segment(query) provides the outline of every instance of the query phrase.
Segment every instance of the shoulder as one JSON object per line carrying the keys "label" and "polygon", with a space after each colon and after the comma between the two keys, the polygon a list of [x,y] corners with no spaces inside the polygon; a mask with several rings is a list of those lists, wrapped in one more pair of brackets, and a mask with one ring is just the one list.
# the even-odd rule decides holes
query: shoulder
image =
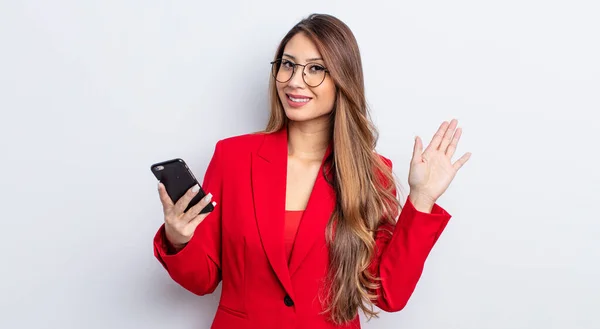
{"label": "shoulder", "polygon": [[227,158],[233,156],[239,156],[245,153],[250,153],[259,148],[262,143],[264,139],[266,134],[261,132],[255,132],[253,133],[249,133],[227,137],[222,139],[218,140],[215,146],[215,152],[221,154],[221,156]]}
{"label": "shoulder", "polygon": [[387,167],[392,168],[392,161],[388,158],[380,154],[375,151],[373,151],[379,158]]}
{"label": "shoulder", "polygon": [[388,158],[382,155],[377,153],[374,151],[379,160],[382,165],[374,168],[375,172],[375,175],[381,182],[385,187],[396,184],[393,175],[393,168],[392,161]]}
{"label": "shoulder", "polygon": [[230,148],[243,147],[245,148],[254,146],[258,147],[263,140],[266,133],[256,132],[254,133],[248,133],[240,135],[231,136],[220,140],[216,143],[221,145],[221,147],[226,148]]}

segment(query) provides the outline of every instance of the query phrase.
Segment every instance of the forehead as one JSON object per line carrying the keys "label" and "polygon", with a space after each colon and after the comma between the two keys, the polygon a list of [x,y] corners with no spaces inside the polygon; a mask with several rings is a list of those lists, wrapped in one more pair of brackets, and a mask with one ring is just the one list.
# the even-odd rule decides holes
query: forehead
{"label": "forehead", "polygon": [[287,55],[294,57],[295,60],[299,62],[313,61],[321,58],[321,55],[317,48],[316,44],[308,37],[303,33],[298,33],[290,39],[284,48],[284,56]]}

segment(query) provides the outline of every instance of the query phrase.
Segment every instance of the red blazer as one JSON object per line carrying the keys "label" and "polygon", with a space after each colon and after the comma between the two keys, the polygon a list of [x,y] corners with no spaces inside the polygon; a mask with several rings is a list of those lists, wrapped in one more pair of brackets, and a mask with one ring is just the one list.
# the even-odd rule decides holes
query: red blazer
{"label": "red blazer", "polygon": [[[218,141],[204,177],[202,187],[213,194],[213,200],[218,203],[214,210],[197,228],[193,237],[184,249],[173,255],[167,253],[167,242],[164,236],[164,224],[154,237],[154,254],[175,281],[188,290],[198,295],[211,294],[222,280],[222,291],[219,304],[211,328],[218,329],[244,329],[249,328],[272,329],[314,329],[337,328],[321,313],[323,309],[318,298],[320,285],[326,276],[329,259],[324,231],[335,205],[335,194],[320,170],[298,231],[288,267],[286,259],[283,236],[286,187],[287,153],[287,130],[283,129],[273,134],[248,134]],[[421,275],[426,258],[451,216],[436,204],[430,214],[417,211],[407,198],[392,236],[380,233],[376,235],[376,255],[370,269],[383,279],[376,306],[385,311],[399,311],[405,306]],[[361,328],[358,316],[351,323],[350,328]],[[324,158],[331,152],[331,144]]]}

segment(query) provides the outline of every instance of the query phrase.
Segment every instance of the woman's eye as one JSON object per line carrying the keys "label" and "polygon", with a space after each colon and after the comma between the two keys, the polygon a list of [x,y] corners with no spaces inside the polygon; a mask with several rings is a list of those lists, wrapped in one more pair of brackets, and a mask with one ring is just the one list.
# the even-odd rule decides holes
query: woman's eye
{"label": "woman's eye", "polygon": [[321,71],[325,70],[325,68],[319,65],[311,65],[310,67],[310,71],[318,72]]}
{"label": "woman's eye", "polygon": [[292,68],[293,67],[293,63],[291,61],[285,60],[281,63],[282,67],[288,68]]}

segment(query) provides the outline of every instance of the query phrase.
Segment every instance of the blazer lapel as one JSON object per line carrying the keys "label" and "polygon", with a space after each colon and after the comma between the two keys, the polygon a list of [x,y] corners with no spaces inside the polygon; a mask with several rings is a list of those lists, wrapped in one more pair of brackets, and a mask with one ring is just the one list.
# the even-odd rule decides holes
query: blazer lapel
{"label": "blazer lapel", "polygon": [[257,153],[252,155],[252,186],[255,210],[255,215],[260,236],[267,257],[275,273],[289,296],[294,299],[292,286],[285,255],[285,250],[283,243],[286,188],[287,156],[287,132],[285,128],[277,132],[266,135]]}
{"label": "blazer lapel", "polygon": [[[326,180],[323,174],[324,161],[328,157],[332,150],[332,145],[330,144],[324,156],[311,193],[310,197],[299,226],[292,250],[289,268],[290,276],[292,276],[301,264],[314,244],[320,239],[325,239],[326,229],[327,225],[335,207],[335,191]],[[322,252],[328,252],[327,248]]]}
{"label": "blazer lapel", "polygon": [[289,296],[294,300],[294,294],[291,283],[291,276],[298,268],[318,238],[324,238],[327,224],[335,206],[335,192],[325,179],[323,172],[324,161],[332,151],[332,144],[329,145],[324,156],[307,205],[300,223],[292,251],[289,267],[285,255],[284,238],[284,226],[286,195],[287,165],[288,151],[287,129],[284,128],[277,132],[266,135],[257,153],[252,155],[252,186],[255,210],[255,215],[260,236],[265,252],[274,271]]}

